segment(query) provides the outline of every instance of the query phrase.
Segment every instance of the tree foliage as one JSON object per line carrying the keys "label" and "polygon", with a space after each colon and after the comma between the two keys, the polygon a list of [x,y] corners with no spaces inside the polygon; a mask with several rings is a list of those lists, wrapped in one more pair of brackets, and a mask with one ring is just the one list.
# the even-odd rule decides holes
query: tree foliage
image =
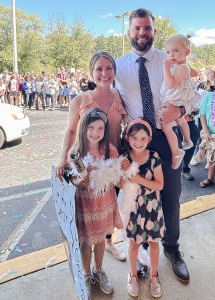
{"label": "tree foliage", "polygon": [[[42,20],[35,14],[26,14],[24,10],[16,9],[17,45],[19,73],[30,71],[38,72],[44,69],[47,71],[54,71],[58,67],[64,66],[68,68],[73,67],[87,70],[89,61],[92,55],[96,51],[107,51],[111,53],[115,59],[119,58],[122,54],[122,36],[113,36],[106,37],[102,35],[95,37],[90,29],[85,28],[85,25],[81,19],[76,19],[72,24],[68,24],[63,16],[51,16],[46,22]],[[11,72],[13,69],[13,51],[12,28],[12,13],[10,8],[0,4],[0,71],[6,68]],[[162,18],[156,15],[155,20],[155,26],[157,31],[155,36],[154,47],[164,50],[164,46],[166,41],[169,37],[178,33],[177,27],[169,17]],[[192,44],[192,55],[190,55],[190,65],[199,67],[206,64],[215,64],[215,45],[209,45],[198,47]],[[127,34],[124,35],[124,52],[125,54],[131,51],[131,46]]]}

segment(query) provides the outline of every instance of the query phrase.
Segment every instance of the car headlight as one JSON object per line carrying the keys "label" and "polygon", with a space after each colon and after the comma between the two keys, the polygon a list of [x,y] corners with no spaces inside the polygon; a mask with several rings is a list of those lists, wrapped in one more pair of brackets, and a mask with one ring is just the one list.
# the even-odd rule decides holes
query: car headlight
{"label": "car headlight", "polygon": [[12,117],[16,120],[19,120],[24,118],[25,116],[25,112],[23,109],[22,111],[16,112],[15,111],[10,113]]}

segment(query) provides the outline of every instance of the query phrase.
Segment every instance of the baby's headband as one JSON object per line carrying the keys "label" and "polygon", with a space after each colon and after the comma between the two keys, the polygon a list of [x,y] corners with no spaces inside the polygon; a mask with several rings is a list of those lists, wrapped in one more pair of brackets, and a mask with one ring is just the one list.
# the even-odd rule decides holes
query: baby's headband
{"label": "baby's headband", "polygon": [[152,137],[152,129],[150,125],[147,121],[142,120],[141,118],[136,118],[138,119],[133,120],[130,122],[129,123],[126,129],[126,137],[128,134],[128,132],[133,125],[136,124],[141,124],[145,125],[148,129],[150,134],[150,137]]}
{"label": "baby's headband", "polygon": [[90,117],[95,118],[100,118],[105,122],[103,123],[107,123],[107,115],[106,117],[105,113],[96,111],[92,111],[90,115]]}

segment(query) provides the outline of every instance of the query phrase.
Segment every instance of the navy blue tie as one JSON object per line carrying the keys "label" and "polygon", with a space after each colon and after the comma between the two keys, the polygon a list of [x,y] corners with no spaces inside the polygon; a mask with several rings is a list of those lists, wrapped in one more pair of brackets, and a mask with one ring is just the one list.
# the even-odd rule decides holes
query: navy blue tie
{"label": "navy blue tie", "polygon": [[139,57],[136,61],[139,65],[138,71],[139,73],[139,79],[141,94],[143,109],[143,119],[147,121],[151,126],[154,131],[156,128],[155,114],[152,94],[148,75],[145,65],[146,58],[142,57]]}

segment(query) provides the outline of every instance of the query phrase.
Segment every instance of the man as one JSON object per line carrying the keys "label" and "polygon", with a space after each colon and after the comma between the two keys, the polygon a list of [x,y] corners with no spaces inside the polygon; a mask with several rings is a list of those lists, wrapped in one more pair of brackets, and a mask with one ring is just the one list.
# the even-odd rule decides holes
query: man
{"label": "man", "polygon": [[[186,265],[179,250],[179,246],[178,242],[179,236],[179,199],[181,191],[181,167],[174,171],[171,167],[171,151],[165,136],[161,129],[160,122],[171,122],[185,113],[185,107],[178,107],[168,104],[162,105],[162,110],[159,109],[160,103],[160,90],[163,79],[163,61],[166,57],[166,53],[162,51],[152,47],[153,42],[156,31],[154,27],[154,17],[151,12],[146,9],[137,9],[131,13],[129,20],[129,27],[128,34],[132,48],[131,52],[116,61],[117,66],[116,85],[122,97],[124,104],[129,116],[129,121],[141,116],[146,117],[150,110],[153,110],[155,120],[154,124],[156,124],[151,144],[150,146],[151,150],[157,151],[163,161],[164,187],[161,193],[166,228],[166,232],[162,242],[164,249],[164,254],[171,262],[173,271],[178,278],[184,282],[188,282],[190,278]],[[139,63],[136,60],[140,57],[146,58],[145,67],[147,71],[152,94],[152,100],[151,105],[143,116],[144,106],[141,95],[138,68]],[[173,129],[177,135],[177,125]]]}

